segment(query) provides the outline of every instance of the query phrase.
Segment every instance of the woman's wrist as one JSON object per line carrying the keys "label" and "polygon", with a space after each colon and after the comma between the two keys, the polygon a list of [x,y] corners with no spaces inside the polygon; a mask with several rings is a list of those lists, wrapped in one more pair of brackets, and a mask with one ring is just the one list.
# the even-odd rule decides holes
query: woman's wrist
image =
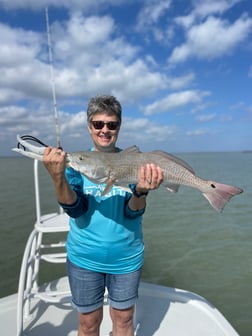
{"label": "woman's wrist", "polygon": [[133,189],[133,195],[138,198],[145,197],[148,195],[148,191],[147,189],[138,187],[138,185],[136,185]]}

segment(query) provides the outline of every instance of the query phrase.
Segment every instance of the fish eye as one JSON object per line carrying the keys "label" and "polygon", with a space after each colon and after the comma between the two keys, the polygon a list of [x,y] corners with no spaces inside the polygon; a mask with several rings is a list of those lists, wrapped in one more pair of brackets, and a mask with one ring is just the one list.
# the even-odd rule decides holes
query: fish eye
{"label": "fish eye", "polygon": [[79,160],[83,160],[83,156],[79,156]]}

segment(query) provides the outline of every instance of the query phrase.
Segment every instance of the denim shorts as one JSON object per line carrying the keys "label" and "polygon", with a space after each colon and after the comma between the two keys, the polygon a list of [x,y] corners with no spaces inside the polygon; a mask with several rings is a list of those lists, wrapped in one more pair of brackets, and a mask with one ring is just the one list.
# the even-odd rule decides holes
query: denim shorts
{"label": "denim shorts", "polygon": [[78,312],[83,313],[89,313],[103,306],[105,289],[107,286],[108,294],[108,304],[115,309],[127,309],[135,305],[138,295],[138,290],[141,273],[141,269],[128,274],[109,274],[96,272],[81,268],[67,260],[67,269],[72,298],[72,306],[77,309]]}

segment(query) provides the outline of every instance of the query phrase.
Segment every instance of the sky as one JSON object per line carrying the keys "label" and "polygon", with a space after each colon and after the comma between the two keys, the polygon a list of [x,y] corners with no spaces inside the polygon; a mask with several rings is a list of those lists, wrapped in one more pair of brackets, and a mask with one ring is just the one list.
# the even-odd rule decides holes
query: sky
{"label": "sky", "polygon": [[[35,136],[48,145],[56,146],[55,108],[57,112],[62,146],[68,152],[88,149],[91,144],[86,122],[86,110],[89,98],[101,94],[112,94],[121,102],[123,109],[123,122],[117,144],[123,148],[137,144],[143,152],[157,149],[173,152],[235,151],[252,150],[252,0],[60,0],[0,0],[0,156],[15,155],[10,149],[16,146],[16,136],[27,134]],[[48,8],[53,64],[49,58],[45,8]],[[56,94],[56,105],[53,104],[53,89]]]}

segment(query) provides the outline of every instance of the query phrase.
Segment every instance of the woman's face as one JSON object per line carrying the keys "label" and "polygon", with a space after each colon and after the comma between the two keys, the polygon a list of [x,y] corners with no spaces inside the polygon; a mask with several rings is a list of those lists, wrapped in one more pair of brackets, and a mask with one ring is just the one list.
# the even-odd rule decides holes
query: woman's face
{"label": "woman's face", "polygon": [[109,114],[105,113],[96,113],[93,118],[88,127],[91,136],[93,141],[94,145],[96,151],[102,151],[111,152],[115,151],[117,139],[120,127],[120,123],[116,115]]}

